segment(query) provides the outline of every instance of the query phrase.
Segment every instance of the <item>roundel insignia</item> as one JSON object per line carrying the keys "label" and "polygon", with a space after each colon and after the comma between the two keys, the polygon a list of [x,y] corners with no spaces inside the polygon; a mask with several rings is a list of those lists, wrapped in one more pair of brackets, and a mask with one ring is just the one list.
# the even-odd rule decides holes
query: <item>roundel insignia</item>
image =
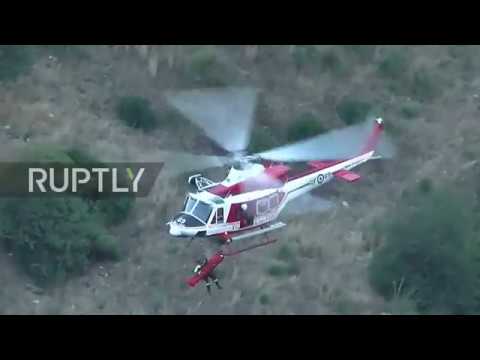
{"label": "roundel insignia", "polygon": [[316,180],[318,184],[322,184],[324,182],[325,178],[326,177],[322,174],[320,174],[318,175]]}

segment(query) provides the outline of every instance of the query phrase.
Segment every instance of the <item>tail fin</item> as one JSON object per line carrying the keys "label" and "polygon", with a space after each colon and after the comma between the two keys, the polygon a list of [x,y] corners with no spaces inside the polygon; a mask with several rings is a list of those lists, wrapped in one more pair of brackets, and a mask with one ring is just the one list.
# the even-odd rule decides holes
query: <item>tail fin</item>
{"label": "tail fin", "polygon": [[375,118],[375,123],[374,128],[371,134],[370,134],[366,144],[362,151],[362,154],[375,150],[379,142],[384,128],[383,119],[381,118],[377,118],[376,120]]}

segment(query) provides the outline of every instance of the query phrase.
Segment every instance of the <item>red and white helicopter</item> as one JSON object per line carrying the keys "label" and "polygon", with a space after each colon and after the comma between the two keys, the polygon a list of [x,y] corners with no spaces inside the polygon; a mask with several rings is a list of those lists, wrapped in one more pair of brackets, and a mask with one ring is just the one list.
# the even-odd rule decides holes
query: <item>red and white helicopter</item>
{"label": "red and white helicopter", "polygon": [[[384,126],[382,118],[377,118],[367,124],[355,125],[323,134],[309,139],[252,155],[244,154],[249,142],[258,91],[251,88],[228,88],[186,91],[166,96],[169,103],[195,124],[203,129],[207,136],[229,152],[231,156],[207,156],[183,154],[176,154],[172,162],[166,162],[165,166],[185,170],[231,165],[228,175],[222,182],[211,181],[200,174],[191,176],[187,181],[197,189],[187,195],[182,210],[167,223],[170,235],[190,239],[213,237],[219,239],[225,246],[236,241],[271,232],[287,225],[278,219],[293,203],[293,212],[300,214],[326,210],[332,207],[333,203],[306,193],[334,179],[352,183],[360,179],[359,175],[350,170],[370,160],[393,156],[394,147],[382,134]],[[274,242],[267,237],[267,241],[235,252],[221,250],[211,257],[201,273],[187,280],[190,286],[194,286],[206,276],[228,256]],[[302,170],[295,170],[286,163],[306,163]]]}

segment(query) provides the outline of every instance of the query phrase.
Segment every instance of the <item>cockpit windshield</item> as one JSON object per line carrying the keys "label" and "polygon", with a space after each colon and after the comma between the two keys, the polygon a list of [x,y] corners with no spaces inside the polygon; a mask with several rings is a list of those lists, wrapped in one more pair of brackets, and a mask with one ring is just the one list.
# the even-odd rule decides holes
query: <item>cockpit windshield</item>
{"label": "cockpit windshield", "polygon": [[197,205],[195,207],[193,211],[193,215],[195,216],[205,223],[207,223],[208,220],[212,211],[212,207],[209,205],[205,203],[199,201]]}
{"label": "cockpit windshield", "polygon": [[206,224],[209,218],[212,211],[212,207],[206,203],[200,201],[192,198],[188,196],[185,201],[183,212],[187,214],[190,214],[196,217]]}

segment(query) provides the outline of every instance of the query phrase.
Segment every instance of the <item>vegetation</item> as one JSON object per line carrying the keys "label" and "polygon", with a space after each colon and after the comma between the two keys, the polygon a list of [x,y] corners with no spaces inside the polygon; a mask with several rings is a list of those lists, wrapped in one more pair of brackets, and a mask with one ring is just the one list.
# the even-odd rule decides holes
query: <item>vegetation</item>
{"label": "vegetation", "polygon": [[76,197],[42,197],[44,198],[10,199],[2,202],[1,210],[2,220],[0,224],[0,232],[3,238],[7,238],[7,246],[24,270],[36,281],[40,284],[48,284],[65,279],[67,275],[80,273],[86,269],[92,258],[98,253],[104,256],[111,255],[112,245],[105,246],[106,230],[99,223],[85,202]]}
{"label": "vegetation", "polygon": [[341,120],[347,125],[352,125],[361,122],[365,121],[372,107],[370,104],[364,101],[352,99],[347,97],[342,99],[337,107],[337,113]]}
{"label": "vegetation", "polygon": [[414,73],[413,79],[411,87],[411,92],[412,96],[420,101],[426,101],[433,100],[441,94],[441,84],[439,84],[438,79],[435,79],[434,74],[425,68],[421,68]]}
{"label": "vegetation", "polygon": [[261,294],[259,298],[259,301],[261,305],[268,305],[272,302],[271,301],[270,297],[266,294]]}
{"label": "vegetation", "polygon": [[293,50],[292,54],[292,58],[297,69],[301,69],[308,65],[315,64],[317,63],[320,57],[320,53],[317,48],[313,45],[296,45]]}
{"label": "vegetation", "polygon": [[156,115],[152,108],[149,100],[138,96],[126,96],[119,99],[116,108],[117,117],[128,126],[134,129],[140,129],[146,132],[150,131],[157,127],[158,123]]}
{"label": "vegetation", "polygon": [[[96,260],[117,259],[120,254],[118,242],[110,233],[107,226],[124,221],[133,205],[132,198],[117,198],[101,199],[87,192],[82,196],[76,196],[25,198],[11,198],[2,200],[0,204],[0,212],[2,219],[0,223],[0,235],[9,251],[13,252],[20,266],[40,285],[49,285],[64,280],[69,276],[81,273]],[[68,164],[74,163],[91,166],[100,163],[87,154],[76,149],[67,151],[51,146],[34,146],[24,154],[24,160],[53,161]]]}
{"label": "vegetation", "polygon": [[322,70],[330,72],[335,75],[340,76],[346,75],[347,69],[345,65],[339,55],[334,50],[330,50],[323,53],[320,57],[320,65]]}
{"label": "vegetation", "polygon": [[202,47],[194,52],[191,56],[189,64],[188,63],[187,73],[197,85],[212,87],[222,86],[226,85],[225,80],[226,70],[223,65],[219,62],[216,54],[214,50],[208,47]]}
{"label": "vegetation", "polygon": [[15,81],[20,75],[27,74],[30,70],[33,64],[33,50],[32,46],[20,45],[0,45],[0,81]]}
{"label": "vegetation", "polygon": [[277,139],[274,135],[269,127],[265,126],[259,126],[253,129],[248,150],[251,153],[255,153],[267,150],[273,148],[279,144]]}
{"label": "vegetation", "polygon": [[344,49],[349,53],[353,54],[361,63],[365,63],[372,62],[374,59],[376,49],[376,45],[343,45]]}
{"label": "vegetation", "polygon": [[404,118],[409,119],[417,118],[421,110],[421,108],[418,104],[414,103],[407,103],[409,104],[405,104],[400,110],[400,113]]}
{"label": "vegetation", "polygon": [[88,53],[87,53],[82,45],[40,45],[40,48],[45,51],[50,55],[54,56],[60,59],[89,59]]}
{"label": "vegetation", "polygon": [[277,255],[278,259],[285,261],[289,261],[291,260],[293,256],[293,252],[291,248],[290,247],[285,245],[280,248]]}
{"label": "vegetation", "polygon": [[288,128],[288,133],[287,138],[288,142],[294,142],[309,138],[324,132],[325,129],[315,115],[311,113],[302,113]]}
{"label": "vegetation", "polygon": [[376,251],[369,269],[371,283],[376,290],[388,299],[405,294],[414,302],[418,310],[423,313],[445,313],[456,314],[475,313],[478,309],[476,298],[478,285],[477,280],[480,271],[478,259],[479,251],[473,227],[474,220],[471,205],[465,197],[447,188],[435,190],[423,191],[423,196],[411,196],[389,217],[390,221],[383,226],[384,245]]}
{"label": "vegetation", "polygon": [[418,188],[419,192],[426,194],[431,192],[433,188],[433,184],[430,178],[423,178],[419,183]]}
{"label": "vegetation", "polygon": [[405,76],[409,69],[409,63],[406,55],[403,51],[399,50],[395,50],[388,53],[385,57],[380,63],[378,68],[380,76],[389,79],[397,80]]}

